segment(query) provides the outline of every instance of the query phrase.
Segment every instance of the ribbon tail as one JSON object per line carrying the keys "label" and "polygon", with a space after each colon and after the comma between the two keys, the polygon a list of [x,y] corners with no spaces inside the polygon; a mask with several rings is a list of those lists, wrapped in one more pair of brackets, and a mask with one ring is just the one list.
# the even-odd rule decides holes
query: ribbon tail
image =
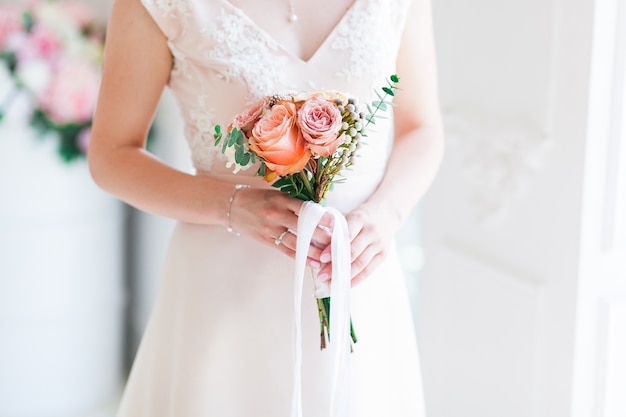
{"label": "ribbon tail", "polygon": [[332,379],[330,385],[330,417],[347,417],[349,412],[349,364],[350,342],[350,291],[351,269],[350,241],[347,223],[344,216],[338,211],[332,208],[325,209],[317,203],[305,202],[301,209],[298,222],[297,237],[294,300],[294,319],[295,323],[294,348],[294,360],[293,391],[291,413],[291,417],[302,417],[302,341],[301,308],[304,276],[309,247],[315,230],[324,214],[328,212],[334,217],[334,224],[331,244],[332,256],[332,272],[330,320],[332,335],[329,352],[332,362]]}
{"label": "ribbon tail", "polygon": [[334,216],[334,226],[331,245],[332,255],[332,275],[331,296],[330,323],[333,340],[330,344],[330,350],[333,360],[333,377],[331,387],[331,417],[347,416],[349,411],[349,379],[350,371],[349,367],[350,341],[350,307],[351,261],[349,233],[345,217],[337,210],[329,207],[328,211]]}
{"label": "ribbon tail", "polygon": [[293,387],[291,414],[292,417],[302,417],[302,382],[301,378],[302,360],[302,342],[301,307],[304,276],[308,251],[315,229],[326,211],[323,207],[316,203],[310,202],[305,202],[302,206],[299,216],[297,230],[297,239],[295,269],[294,310],[294,322],[295,326],[294,343],[294,364]]}

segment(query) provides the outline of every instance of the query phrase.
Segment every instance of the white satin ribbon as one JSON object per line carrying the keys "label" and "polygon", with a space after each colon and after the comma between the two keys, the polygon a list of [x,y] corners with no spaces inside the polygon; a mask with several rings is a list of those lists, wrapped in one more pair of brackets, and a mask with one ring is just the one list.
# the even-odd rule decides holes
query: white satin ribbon
{"label": "white satin ribbon", "polygon": [[329,343],[329,354],[332,359],[332,379],[330,383],[330,417],[347,417],[349,410],[349,363],[350,341],[350,278],[351,264],[349,232],[345,218],[340,212],[332,208],[325,208],[315,202],[305,202],[301,209],[298,220],[295,271],[294,311],[295,329],[294,352],[294,382],[291,417],[303,417],[302,410],[302,380],[301,376],[302,362],[302,341],[301,308],[304,276],[309,247],[315,230],[324,214],[328,212],[333,216],[334,220],[331,245],[332,255],[332,266],[331,305],[329,322],[331,339]]}

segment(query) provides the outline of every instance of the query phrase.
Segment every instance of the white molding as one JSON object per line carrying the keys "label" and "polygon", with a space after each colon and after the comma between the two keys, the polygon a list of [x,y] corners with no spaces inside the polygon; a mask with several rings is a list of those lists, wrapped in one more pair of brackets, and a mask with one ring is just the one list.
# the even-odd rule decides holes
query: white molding
{"label": "white molding", "polygon": [[[511,268],[488,262],[450,242],[440,242],[433,264],[427,260],[425,268],[428,279],[420,289],[421,299],[419,304],[421,312],[418,316],[424,375],[428,388],[426,392],[429,414],[443,416],[491,416],[530,417],[536,408],[537,394],[534,387],[541,374],[538,357],[540,353],[539,326],[543,304],[544,287],[534,281],[517,278],[508,272]],[[426,312],[437,316],[435,321]]]}
{"label": "white molding", "polygon": [[605,158],[606,166],[605,179],[604,214],[602,244],[604,253],[626,249],[626,191],[626,169],[624,165],[626,161],[626,41],[626,4],[622,1],[614,1],[615,12],[614,25],[612,40],[614,42],[611,86],[610,109],[608,113],[609,121],[609,128]]}
{"label": "white molding", "polygon": [[553,142],[553,137],[547,130],[527,121],[524,115],[516,114],[496,113],[485,110],[479,110],[475,108],[447,109],[444,113],[448,143],[448,152],[458,165],[469,192],[470,205],[475,209],[475,221],[482,222],[495,219],[505,215],[510,206],[521,196],[529,183],[538,171],[543,167],[545,158]]}
{"label": "white molding", "polygon": [[626,397],[622,394],[626,389],[626,357],[623,353],[626,349],[626,335],[623,330],[623,324],[626,320],[626,304],[623,300],[619,301],[604,298],[599,300],[597,325],[598,331],[598,341],[596,353],[596,376],[594,398],[594,417],[614,417],[626,415]]}

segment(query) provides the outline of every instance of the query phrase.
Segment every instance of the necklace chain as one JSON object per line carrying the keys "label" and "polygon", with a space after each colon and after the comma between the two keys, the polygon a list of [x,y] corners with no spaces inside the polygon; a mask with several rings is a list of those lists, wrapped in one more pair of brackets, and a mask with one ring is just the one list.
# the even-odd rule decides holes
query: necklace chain
{"label": "necklace chain", "polygon": [[291,23],[295,23],[298,19],[298,17],[296,13],[294,1],[296,0],[289,0],[289,12],[288,21]]}

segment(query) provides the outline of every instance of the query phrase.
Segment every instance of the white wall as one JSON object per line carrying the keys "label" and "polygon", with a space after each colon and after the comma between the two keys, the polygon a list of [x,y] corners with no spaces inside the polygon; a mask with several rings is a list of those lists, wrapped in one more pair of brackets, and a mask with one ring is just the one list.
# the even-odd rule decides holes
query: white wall
{"label": "white wall", "polygon": [[[604,252],[589,230],[605,222],[602,217],[613,207],[604,184],[623,183],[623,173],[609,172],[601,166],[622,149],[606,132],[590,129],[593,109],[612,107],[603,93],[594,101],[596,79],[603,79],[613,88],[613,66],[593,75],[598,46],[613,42],[616,34],[610,31],[599,43],[595,29],[614,26],[618,1],[589,0],[567,1],[479,1],[438,0],[434,2],[441,80],[441,90],[448,137],[448,150],[441,174],[425,201],[423,212],[426,260],[420,293],[420,336],[424,365],[427,406],[430,417],[484,416],[613,416],[622,403],[608,406],[597,399],[621,386],[596,372],[596,350],[604,362],[610,356],[616,365],[624,359],[615,353],[623,335],[614,331],[622,310],[624,293],[615,283],[615,273],[626,274],[623,263],[606,268]],[[611,314],[602,313],[602,298],[611,293]],[[609,12],[593,24],[597,8],[608,5]],[[611,337],[597,336],[608,328],[614,329]],[[624,248],[610,250],[624,258]],[[594,259],[590,267],[584,259]]]}

